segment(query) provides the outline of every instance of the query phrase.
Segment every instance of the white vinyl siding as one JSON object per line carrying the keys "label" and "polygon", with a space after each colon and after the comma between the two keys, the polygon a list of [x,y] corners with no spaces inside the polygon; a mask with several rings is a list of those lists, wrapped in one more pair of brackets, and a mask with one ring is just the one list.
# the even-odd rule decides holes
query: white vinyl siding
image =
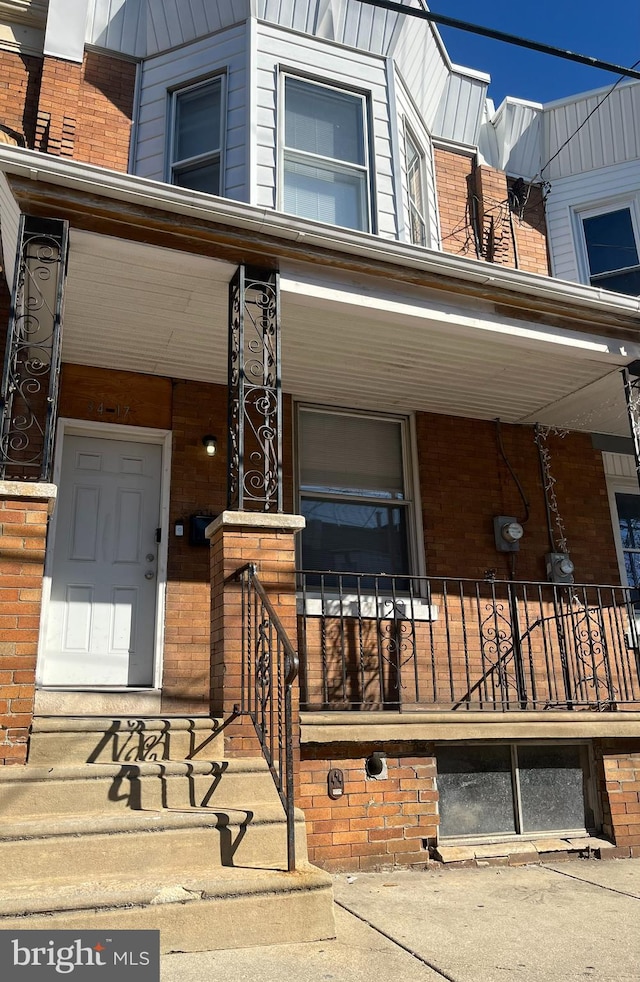
{"label": "white vinyl siding", "polygon": [[405,16],[392,52],[397,71],[414,100],[426,126],[432,131],[441,98],[446,87],[449,74],[449,63],[428,22]]}
{"label": "white vinyl siding", "polygon": [[629,204],[629,199],[637,197],[640,187],[638,161],[631,161],[626,163],[553,181],[546,205],[548,236],[553,276],[575,282],[588,282],[587,269],[580,256],[580,241],[577,215],[591,209],[614,209]]}
{"label": "white vinyl siding", "polygon": [[248,148],[249,135],[247,79],[247,29],[244,24],[161,56],[143,62],[136,145],[134,159],[134,173],[139,176],[157,180],[167,180],[169,175],[167,164],[170,147],[168,100],[174,90],[205,80],[217,72],[225,73],[226,85],[226,111],[223,122],[224,172],[221,182],[226,197],[244,201],[249,201],[248,182]]}
{"label": "white vinyl siding", "polygon": [[87,42],[110,50],[141,57],[148,57],[225,29],[249,18],[251,13],[249,0],[188,0],[152,0],[89,0],[86,35]]}
{"label": "white vinyl siding", "polygon": [[370,152],[372,167],[373,213],[372,230],[390,238],[397,238],[390,124],[384,60],[301,35],[295,35],[263,25],[258,25],[257,82],[257,206],[277,208],[277,142],[278,124],[276,108],[276,96],[279,71],[324,80],[339,90],[352,91],[354,86],[367,98],[370,109]]}
{"label": "white vinyl siding", "polygon": [[[613,91],[602,89],[571,101],[545,106],[544,113],[543,157],[546,162],[551,159],[570,136],[572,138],[545,170],[544,177],[552,182],[581,173],[622,165],[640,159],[640,85],[636,82],[619,86]],[[599,103],[601,107],[585,122]],[[601,103],[606,94],[606,101]]]}
{"label": "white vinyl siding", "polygon": [[472,146],[477,145],[481,123],[483,118],[488,81],[487,79],[473,77],[454,71],[449,74],[432,128],[433,136]]}
{"label": "white vinyl siding", "polygon": [[306,32],[349,46],[362,48],[376,54],[386,54],[398,21],[398,14],[364,4],[354,3],[346,0],[273,0],[257,0],[257,15],[259,19],[292,30]]}

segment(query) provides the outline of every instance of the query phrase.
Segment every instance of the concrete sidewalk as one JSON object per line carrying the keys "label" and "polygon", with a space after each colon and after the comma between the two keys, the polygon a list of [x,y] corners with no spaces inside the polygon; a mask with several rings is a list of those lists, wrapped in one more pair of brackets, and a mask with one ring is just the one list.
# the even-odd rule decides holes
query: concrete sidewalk
{"label": "concrete sidewalk", "polygon": [[585,860],[529,867],[371,873],[335,876],[337,939],[333,941],[212,952],[165,955],[162,961],[162,982],[326,982],[385,982],[393,980],[433,982],[444,979],[460,982],[571,982],[584,979],[602,982],[639,982],[640,970],[640,860],[598,862]]}

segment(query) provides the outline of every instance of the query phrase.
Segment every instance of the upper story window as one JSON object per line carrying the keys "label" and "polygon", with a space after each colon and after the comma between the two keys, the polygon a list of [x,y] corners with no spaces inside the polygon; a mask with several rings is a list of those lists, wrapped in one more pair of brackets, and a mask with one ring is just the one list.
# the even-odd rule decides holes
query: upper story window
{"label": "upper story window", "polygon": [[282,160],[283,190],[282,200],[284,210],[298,216],[349,228],[366,231],[371,229],[371,204],[368,148],[366,102],[363,96],[286,75],[284,82],[285,109]]}
{"label": "upper story window", "polygon": [[172,94],[170,182],[179,186],[218,195],[222,193],[222,128],[224,91],[223,76],[218,77],[176,91]]}
{"label": "upper story window", "polygon": [[426,199],[424,188],[424,178],[425,158],[424,153],[408,128],[405,128],[405,144],[407,191],[409,211],[411,243],[425,246],[427,241],[426,209],[425,205]]}
{"label": "upper story window", "polygon": [[404,419],[300,407],[298,419],[299,478],[300,508],[307,521],[302,536],[302,564],[304,569],[347,572],[406,574],[410,571],[409,529],[412,523],[412,504],[406,465],[407,423]]}
{"label": "upper story window", "polygon": [[587,256],[589,278],[591,285],[630,295],[640,295],[640,278],[639,239],[634,216],[631,207],[623,207],[614,210],[581,216]]}

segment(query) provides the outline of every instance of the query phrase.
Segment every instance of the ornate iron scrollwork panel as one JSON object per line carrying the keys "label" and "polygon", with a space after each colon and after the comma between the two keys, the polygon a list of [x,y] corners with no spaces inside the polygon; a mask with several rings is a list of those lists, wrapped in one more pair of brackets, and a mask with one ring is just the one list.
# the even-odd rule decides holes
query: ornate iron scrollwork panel
{"label": "ornate iron scrollwork panel", "polygon": [[240,266],[230,284],[229,307],[229,462],[228,507],[234,510],[283,511],[282,479],[282,402],[280,368],[280,310],[278,273]]}
{"label": "ornate iron scrollwork panel", "polygon": [[43,482],[50,479],[57,410],[60,367],[63,293],[67,262],[68,222],[39,219],[23,216],[20,226],[18,248],[0,399],[0,478]]}

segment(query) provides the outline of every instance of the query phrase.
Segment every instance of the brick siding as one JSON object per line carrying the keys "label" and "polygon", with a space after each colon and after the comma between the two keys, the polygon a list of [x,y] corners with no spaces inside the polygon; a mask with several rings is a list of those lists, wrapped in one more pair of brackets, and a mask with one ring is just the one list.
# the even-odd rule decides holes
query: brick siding
{"label": "brick siding", "polygon": [[26,763],[28,742],[33,713],[35,684],[35,670],[38,644],[47,519],[47,502],[7,498],[0,501],[0,764]]}
{"label": "brick siding", "polygon": [[539,186],[533,186],[525,196],[521,215],[519,210],[511,210],[509,190],[517,182],[508,180],[505,173],[485,165],[478,165],[474,155],[435,147],[434,154],[439,215],[443,251],[548,275],[549,270],[546,243],[546,225],[542,195]]}
{"label": "brick siding", "polygon": [[[391,865],[425,865],[429,858],[428,847],[435,844],[438,824],[438,794],[436,788],[436,764],[432,753],[422,745],[384,743],[387,754],[388,779],[384,780],[366,779],[365,758],[380,745],[347,747],[337,744],[330,747],[303,747],[300,768],[300,795],[296,803],[304,810],[307,823],[309,860],[330,871],[365,871]],[[327,774],[333,768],[342,769],[344,777],[344,794],[334,801],[327,794]]]}
{"label": "brick siding", "polygon": [[596,741],[596,756],[598,775],[598,789],[601,802],[604,832],[615,843],[615,856],[640,858],[640,739],[630,740],[611,740]]}
{"label": "brick siding", "polygon": [[19,144],[32,148],[34,144],[38,97],[42,66],[42,59],[34,56],[22,55],[0,49],[0,127],[11,136],[14,136]]}
{"label": "brick siding", "polygon": [[[495,422],[419,413],[416,419],[418,450],[418,468],[421,491],[427,573],[438,576],[483,578],[486,569],[495,569],[498,578],[509,578],[512,554],[496,552],[492,520],[496,514],[524,518],[524,505],[499,449]],[[563,437],[552,435],[547,439],[556,494],[578,582],[620,583],[620,579],[601,452],[594,449],[588,434],[570,433]],[[515,560],[515,578],[522,580],[546,580],[544,555],[550,551],[538,455],[532,426],[502,425],[503,447],[530,503],[530,517]]]}
{"label": "brick siding", "polygon": [[135,82],[135,65],[129,61],[103,54],[87,51],[82,65],[50,57],[44,58],[38,109],[35,148],[54,155],[67,157],[121,171],[127,171]]}

